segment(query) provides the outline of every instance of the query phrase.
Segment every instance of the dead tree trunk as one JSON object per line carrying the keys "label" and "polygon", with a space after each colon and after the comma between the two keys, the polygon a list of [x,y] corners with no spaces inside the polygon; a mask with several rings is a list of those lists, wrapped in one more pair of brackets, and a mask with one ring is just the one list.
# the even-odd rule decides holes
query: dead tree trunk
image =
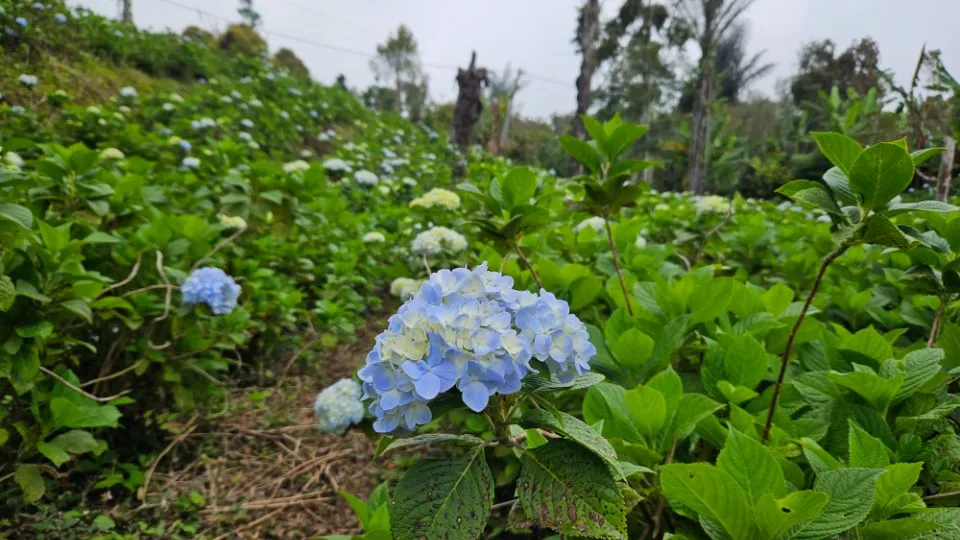
{"label": "dead tree trunk", "polygon": [[950,136],[945,136],[944,146],[944,150],[941,155],[941,162],[936,185],[935,196],[936,200],[946,202],[949,194],[952,176],[953,162],[954,164],[957,141]]}
{"label": "dead tree trunk", "polygon": [[133,23],[132,8],[132,0],[120,0],[121,4],[121,21],[125,23]]}
{"label": "dead tree trunk", "polygon": [[[572,132],[575,137],[582,139],[586,139],[586,130],[580,116],[587,114],[591,103],[591,83],[592,77],[597,68],[598,54],[597,48],[600,35],[600,24],[599,19],[600,11],[599,0],[587,0],[582,9],[578,30],[577,39],[582,57],[579,75],[576,80],[577,94],[577,102],[576,115],[573,120]],[[580,170],[578,162],[574,161],[574,169],[576,173]]]}
{"label": "dead tree trunk", "polygon": [[472,132],[483,110],[481,98],[482,87],[488,84],[486,68],[476,68],[476,53],[472,52],[470,64],[467,70],[459,69],[456,79],[459,89],[457,100],[455,105],[453,122],[454,134],[454,140],[462,152],[465,153],[470,143]]}

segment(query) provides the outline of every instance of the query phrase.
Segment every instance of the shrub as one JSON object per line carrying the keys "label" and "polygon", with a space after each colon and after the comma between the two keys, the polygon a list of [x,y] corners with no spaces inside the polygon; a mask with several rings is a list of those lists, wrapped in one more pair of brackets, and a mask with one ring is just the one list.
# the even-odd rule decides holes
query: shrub
{"label": "shrub", "polygon": [[219,38],[219,48],[222,50],[232,54],[242,54],[250,56],[261,56],[267,51],[267,45],[265,40],[252,28],[246,25],[240,24],[231,24],[227,29]]}
{"label": "shrub", "polygon": [[299,57],[290,49],[286,48],[280,48],[273,57],[273,62],[277,65],[286,69],[292,74],[299,77],[309,78],[310,74],[309,70]]}

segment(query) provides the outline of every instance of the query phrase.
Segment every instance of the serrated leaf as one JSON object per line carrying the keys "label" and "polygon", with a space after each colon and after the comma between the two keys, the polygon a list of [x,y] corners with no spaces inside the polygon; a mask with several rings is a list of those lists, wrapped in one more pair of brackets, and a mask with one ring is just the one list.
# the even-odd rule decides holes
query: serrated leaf
{"label": "serrated leaf", "polygon": [[731,476],[740,486],[744,491],[749,503],[756,502],[763,493],[770,493],[777,497],[781,497],[787,494],[787,488],[781,467],[769,450],[761,444],[736,430],[731,427],[727,440],[717,459],[717,467]]}
{"label": "serrated leaf", "polygon": [[[898,519],[890,520],[868,524],[859,531],[859,537],[865,540],[900,540],[905,537],[914,536],[923,533],[934,531],[940,527],[936,524],[918,517],[914,518],[909,517]],[[934,535],[930,538],[938,538],[940,535]]]}
{"label": "serrated leaf", "polygon": [[770,493],[762,494],[754,507],[754,511],[756,522],[762,533],[762,538],[774,540],[779,538],[789,530],[803,522],[817,517],[829,500],[829,496],[824,493],[813,491],[796,491],[778,500]]}
{"label": "serrated leaf", "polygon": [[9,310],[15,302],[16,294],[16,288],[12,281],[9,277],[4,275],[5,276],[0,276],[0,312],[5,312]]}
{"label": "serrated leaf", "polygon": [[850,467],[869,468],[884,468],[890,465],[889,451],[883,442],[866,432],[852,420],[848,420],[849,427],[848,434],[849,458],[848,463]]}
{"label": "serrated leaf", "polygon": [[847,173],[852,191],[860,195],[863,208],[870,210],[884,208],[888,202],[905,190],[914,177],[914,164],[906,150],[894,143],[879,143],[865,149],[857,158]]}
{"label": "serrated leaf", "polygon": [[390,509],[390,522],[392,534],[399,540],[417,540],[421,538],[449,538],[459,540],[477,539],[483,531],[490,513],[494,495],[494,480],[485,460],[482,446],[464,454],[456,457],[424,460],[414,465],[398,483]]}
{"label": "serrated leaf", "polygon": [[16,204],[4,202],[0,202],[0,218],[13,223],[28,231],[32,229],[33,217],[32,212],[25,207]]}
{"label": "serrated leaf", "polygon": [[850,137],[840,133],[830,132],[811,132],[811,136],[817,144],[824,156],[834,165],[846,174],[852,169],[857,159],[862,154],[863,150],[859,143]]}
{"label": "serrated leaf", "polygon": [[431,434],[424,434],[411,437],[392,440],[386,445],[382,449],[378,448],[374,456],[374,460],[381,455],[392,450],[446,442],[454,442],[471,446],[476,446],[484,444],[483,440],[472,435],[466,434],[459,435],[455,434],[437,433]]}
{"label": "serrated leaf", "polygon": [[874,373],[862,371],[854,371],[856,372],[844,373],[830,372],[829,376],[832,381],[856,393],[868,401],[879,411],[885,411],[887,407],[892,401],[904,380],[904,375],[899,375],[889,379]]}
{"label": "serrated leaf", "polygon": [[516,167],[509,171],[501,185],[502,200],[503,208],[509,211],[518,206],[528,205],[536,190],[537,184],[537,179],[536,174],[529,169],[524,167]]}
{"label": "serrated leaf", "polygon": [[668,501],[672,504],[677,502],[719,525],[730,538],[747,540],[755,536],[751,506],[743,490],[729,474],[711,465],[700,463],[693,464],[671,464],[661,467],[661,486]]}
{"label": "serrated leaf", "polygon": [[615,450],[603,436],[581,420],[568,414],[558,411],[558,416],[541,409],[532,409],[523,415],[520,422],[523,427],[540,427],[561,435],[579,444],[586,449],[594,453],[602,459],[622,478],[626,477],[620,466]]}
{"label": "serrated leaf", "polygon": [[924,464],[922,461],[917,463],[898,463],[887,466],[884,473],[878,478],[875,489],[875,498],[871,514],[872,519],[882,519],[888,517],[898,511],[896,500],[902,495],[906,493],[917,483]]}
{"label": "serrated leaf", "polygon": [[45,492],[45,485],[42,477],[39,471],[34,465],[22,464],[17,466],[14,476],[14,480],[20,487],[23,494],[24,502],[30,504],[39,500]]}
{"label": "serrated leaf", "polygon": [[668,428],[668,433],[679,439],[685,438],[691,434],[698,423],[714,412],[722,408],[723,405],[702,394],[693,393],[691,394],[684,394],[680,399],[677,406],[677,410]]}
{"label": "serrated leaf", "polygon": [[823,472],[818,474],[814,486],[814,490],[829,495],[829,501],[817,518],[797,526],[783,537],[796,540],[818,540],[835,535],[848,530],[859,524],[868,514],[873,503],[875,483],[882,470],[851,468]]}
{"label": "serrated leaf", "polygon": [[524,453],[521,462],[521,472],[517,484],[518,501],[524,512],[534,523],[561,533],[590,538],[626,539],[625,501],[618,485],[605,462],[591,452],[571,441],[556,439],[546,445]]}
{"label": "serrated leaf", "polygon": [[736,386],[743,386],[750,389],[755,388],[764,378],[770,364],[770,356],[755,338],[747,333],[736,337],[728,346],[725,351],[723,360],[725,379]]}

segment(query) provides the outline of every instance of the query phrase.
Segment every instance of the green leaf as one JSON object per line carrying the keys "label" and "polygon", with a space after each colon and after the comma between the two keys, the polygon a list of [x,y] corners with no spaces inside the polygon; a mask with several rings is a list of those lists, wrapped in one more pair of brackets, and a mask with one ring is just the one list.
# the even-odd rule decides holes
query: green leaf
{"label": "green leaf", "polygon": [[17,295],[26,297],[35,300],[44,304],[51,302],[51,298],[40,293],[38,289],[31,283],[21,279],[17,279],[16,286]]}
{"label": "green leaf", "polygon": [[630,442],[638,443],[643,442],[643,438],[633,421],[632,416],[625,402],[625,395],[626,391],[623,387],[613,384],[604,382],[592,386],[586,393],[582,407],[582,412],[585,422],[591,425],[603,420],[602,434],[608,438],[620,438]]}
{"label": "green leaf", "polygon": [[29,326],[17,327],[16,330],[17,335],[23,338],[33,338],[46,339],[52,335],[54,328],[53,324],[48,321],[43,321]]}
{"label": "green leaf", "polygon": [[589,168],[593,173],[597,173],[600,169],[602,158],[600,154],[595,147],[584,141],[572,136],[566,135],[558,137],[559,142],[565,151],[572,156],[579,162]]}
{"label": "green leaf", "polygon": [[724,380],[719,380],[716,385],[718,390],[722,393],[729,403],[735,404],[739,404],[754,398],[759,394],[746,386],[735,386],[728,381]]}
{"label": "green leaf", "polygon": [[84,319],[88,324],[92,324],[93,318],[92,312],[88,301],[83,299],[72,299],[64,301],[60,304],[62,307]]}
{"label": "green leaf", "polygon": [[818,474],[834,470],[838,470],[842,468],[840,462],[825,450],[815,441],[805,437],[800,440],[804,455],[813,470]]}
{"label": "green leaf", "polygon": [[342,490],[337,492],[348,504],[354,512],[357,517],[360,524],[365,530],[367,528],[371,512],[366,502],[350,493]]}
{"label": "green leaf", "polygon": [[771,357],[754,337],[748,334],[743,334],[735,338],[725,350],[723,362],[726,379],[735,386],[742,386],[751,389],[755,388],[766,376]]}
{"label": "green leaf", "polygon": [[723,407],[723,405],[702,394],[693,393],[691,394],[685,394],[680,398],[675,415],[672,418],[672,422],[668,427],[668,431],[671,435],[680,439],[687,437],[692,433],[697,424],[709,415]]}
{"label": "green leaf", "polygon": [[603,291],[603,283],[599,278],[594,275],[588,275],[578,278],[570,284],[571,295],[570,308],[573,312],[579,310],[593,302]]}
{"label": "green leaf", "polygon": [[848,177],[839,167],[831,167],[823,176],[823,180],[830,188],[837,201],[843,206],[856,206],[857,200],[850,186]]}
{"label": "green leaf", "polygon": [[848,434],[849,456],[849,466],[863,468],[883,468],[890,465],[889,451],[882,441],[870,435],[852,420],[848,420],[849,427]]}
{"label": "green leaf", "polygon": [[818,517],[796,527],[784,537],[796,540],[818,540],[835,535],[848,530],[859,524],[868,514],[873,502],[875,482],[882,471],[873,469],[850,468],[818,473],[813,490],[829,495],[829,501]]}
{"label": "green leaf", "polygon": [[829,496],[824,493],[813,491],[796,491],[778,500],[770,493],[763,494],[755,504],[754,511],[756,522],[762,533],[762,538],[775,539],[779,538],[785,533],[802,522],[813,519],[818,516],[829,500]]}
{"label": "green leaf", "polygon": [[905,190],[913,178],[914,168],[912,160],[907,152],[900,146],[890,143],[879,143],[868,148],[862,152],[847,172],[852,190],[861,197],[863,209],[873,210],[885,207],[888,202]]}
{"label": "green leaf", "polygon": [[668,501],[672,505],[677,502],[719,525],[729,538],[746,540],[755,537],[751,505],[744,492],[733,477],[716,467],[701,463],[693,464],[671,464],[661,467],[661,486]]}
{"label": "green leaf", "polygon": [[667,406],[665,398],[661,392],[652,388],[641,385],[626,392],[623,398],[636,424],[644,435],[651,438],[658,434],[665,424],[667,415]]}
{"label": "green leaf", "polygon": [[28,231],[32,229],[33,216],[30,210],[25,207],[15,204],[4,202],[0,202],[0,219],[9,221]]}
{"label": "green leaf", "polygon": [[482,445],[484,441],[477,437],[467,434],[458,435],[456,434],[434,433],[418,435],[413,437],[392,440],[382,448],[378,448],[374,456],[375,459],[389,451],[399,449],[446,442],[454,442],[472,446]]}
{"label": "green leaf", "polygon": [[761,299],[767,311],[773,315],[778,316],[784,312],[789,307],[795,296],[795,292],[788,286],[782,283],[776,283],[761,295]]}
{"label": "green leaf", "polygon": [[483,531],[490,513],[494,495],[494,480],[485,460],[482,447],[478,447],[465,454],[455,457],[420,461],[407,472],[397,485],[389,512],[391,529],[396,538],[402,540],[414,540],[426,538],[476,539]]}
{"label": "green leaf", "polygon": [[612,347],[612,351],[616,359],[623,365],[633,369],[637,369],[645,363],[651,357],[655,344],[653,339],[636,328],[630,328],[618,337]]}
{"label": "green leaf", "polygon": [[615,129],[613,133],[608,136],[605,146],[610,160],[615,160],[621,153],[646,134],[649,126],[624,123]]}
{"label": "green leaf", "polygon": [[598,147],[606,151],[607,132],[601,123],[596,119],[587,115],[581,115],[580,118],[587,132],[594,141],[596,141]]}
{"label": "green leaf", "polygon": [[82,240],[82,244],[114,244],[123,243],[124,240],[110,234],[99,231],[95,231]]}
{"label": "green leaf", "polygon": [[646,387],[657,390],[663,395],[665,399],[668,416],[676,410],[681,398],[683,394],[683,387],[681,379],[674,369],[671,366],[660,372],[647,382]]}
{"label": "green leaf", "polygon": [[914,151],[909,154],[915,167],[918,166],[934,156],[941,153],[944,149],[943,147],[935,147],[926,149]]}
{"label": "green leaf", "polygon": [[763,493],[770,493],[777,497],[786,496],[787,488],[782,470],[776,459],[766,447],[731,427],[724,447],[717,459],[717,467],[731,476],[743,489],[749,503],[756,502]]}
{"label": "green leaf", "polygon": [[50,402],[50,408],[54,421],[61,426],[71,428],[117,427],[121,414],[115,406],[109,405],[99,405],[94,402],[90,401],[81,405],[62,397],[55,397]]}
{"label": "green leaf", "polygon": [[871,214],[863,223],[858,231],[860,241],[867,244],[875,244],[892,247],[903,248],[909,247],[912,242],[910,238],[903,234],[904,233],[885,216],[880,214]]}
{"label": "green leaf", "polygon": [[719,316],[726,311],[733,297],[734,291],[734,279],[726,277],[722,278],[714,278],[707,282],[706,286],[695,295],[690,296],[689,305],[691,315],[691,323],[695,324],[710,321]]}
{"label": "green leaf", "polygon": [[836,215],[842,215],[842,212],[831,194],[823,185],[813,181],[805,180],[794,180],[778,188],[776,192],[781,194],[796,202],[810,207],[817,208]]}
{"label": "green leaf", "polygon": [[33,503],[39,500],[45,492],[45,485],[42,477],[39,471],[34,465],[22,464],[17,466],[14,476],[14,479],[21,489],[23,493],[24,501],[29,504]]}
{"label": "green leaf", "polygon": [[67,432],[59,435],[52,440],[51,443],[72,454],[81,454],[94,451],[98,448],[98,444],[93,435],[86,431],[80,430],[71,430]]}
{"label": "green leaf", "polygon": [[923,461],[916,463],[898,463],[887,466],[884,473],[878,478],[875,489],[875,497],[871,517],[875,519],[882,519],[888,517],[898,511],[897,499],[914,487],[918,480],[924,465]]}
{"label": "green leaf", "polygon": [[832,381],[856,393],[868,401],[879,411],[885,411],[887,407],[892,401],[904,380],[904,375],[899,375],[890,379],[885,378],[877,374],[864,371],[854,371],[856,372],[844,373],[830,372],[829,376]]}
{"label": "green leaf", "polygon": [[857,141],[841,133],[829,132],[811,132],[811,136],[815,141],[823,154],[832,164],[836,166],[844,173],[849,175],[851,169],[853,168],[856,161],[863,151],[863,149]]}
{"label": "green leaf", "polygon": [[941,372],[941,362],[945,356],[944,349],[927,348],[909,352],[898,362],[891,362],[892,365],[897,365],[904,378],[903,384],[894,396],[893,402],[898,403],[913,395]]}
{"label": "green leaf", "polygon": [[[859,537],[865,540],[900,540],[906,536],[910,536],[935,530],[939,528],[938,524],[923,520],[922,517],[911,517],[872,523],[867,525],[859,531]],[[930,538],[939,538],[941,535],[931,535]]]}
{"label": "green leaf", "polygon": [[502,202],[504,209],[508,210],[512,210],[516,207],[530,204],[530,200],[536,191],[537,185],[537,179],[536,174],[526,167],[517,167],[510,170],[501,184]]}
{"label": "green leaf", "polygon": [[626,522],[624,498],[618,485],[605,462],[591,452],[571,441],[558,439],[550,441],[546,445],[524,453],[521,462],[521,472],[517,484],[518,501],[525,514],[540,526],[552,529],[560,533],[593,538],[626,539]]}
{"label": "green leaf", "polygon": [[540,427],[561,435],[579,444],[605,461],[620,477],[625,479],[625,474],[621,469],[615,450],[605,438],[587,424],[574,416],[558,411],[558,416],[541,409],[532,409],[524,414],[520,422],[523,427]]}
{"label": "green leaf", "polygon": [[0,312],[5,312],[9,310],[15,302],[16,294],[16,288],[12,281],[9,277],[4,275],[5,276],[0,276]]}
{"label": "green leaf", "polygon": [[57,445],[42,441],[37,443],[37,450],[46,457],[58,467],[64,463],[68,462],[70,458],[69,454]]}
{"label": "green leaf", "polygon": [[888,205],[887,209],[883,213],[889,217],[904,213],[918,211],[929,211],[933,212],[946,213],[954,211],[958,209],[957,207],[947,203],[939,201],[918,201],[920,202],[906,203],[894,202]]}

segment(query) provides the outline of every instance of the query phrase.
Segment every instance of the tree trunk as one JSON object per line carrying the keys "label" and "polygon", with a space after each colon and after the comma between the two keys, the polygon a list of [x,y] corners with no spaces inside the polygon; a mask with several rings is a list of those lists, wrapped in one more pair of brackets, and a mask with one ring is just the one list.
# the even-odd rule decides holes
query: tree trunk
{"label": "tree trunk", "polygon": [[488,82],[486,68],[476,68],[476,53],[473,52],[468,70],[459,69],[456,79],[459,89],[457,100],[455,105],[453,122],[454,134],[454,141],[465,155],[470,142],[472,131],[483,110],[483,105],[481,99],[481,90]]}
{"label": "tree trunk", "polygon": [[949,194],[952,175],[952,171],[955,158],[956,147],[957,143],[955,139],[950,136],[945,136],[944,145],[945,148],[941,155],[941,160],[939,172],[936,185],[936,200],[946,202]]}
{"label": "tree trunk", "polygon": [[133,23],[132,8],[132,0],[121,0],[122,8],[121,20],[125,23]]}
{"label": "tree trunk", "polygon": [[[582,56],[580,72],[576,80],[577,94],[577,107],[572,126],[572,134],[579,139],[585,139],[587,134],[581,116],[587,114],[591,101],[591,83],[592,77],[597,67],[597,49],[600,33],[599,15],[600,11],[599,0],[587,0],[582,9],[582,14],[578,31],[578,39]],[[573,165],[574,174],[580,174],[580,164],[574,160]]]}
{"label": "tree trunk", "polygon": [[708,171],[710,136],[710,114],[713,98],[713,60],[708,58],[702,71],[702,79],[694,105],[691,132],[692,139],[689,175],[690,183],[690,189],[696,194],[702,194],[705,190]]}
{"label": "tree trunk", "polygon": [[396,89],[396,110],[397,114],[402,114],[403,108],[403,94],[402,87],[403,87],[401,74],[399,72],[395,73]]}
{"label": "tree trunk", "polygon": [[487,148],[488,153],[494,156],[500,155],[501,146],[500,145],[500,127],[503,121],[502,114],[501,103],[505,96],[502,96],[496,100],[492,100],[487,104],[491,107],[492,117],[492,127],[490,137],[488,141]]}
{"label": "tree trunk", "polygon": [[507,96],[508,100],[502,120],[502,126],[499,137],[499,146],[502,151],[506,143],[509,131],[513,103],[517,92],[519,91],[520,81],[524,71],[520,68],[518,71],[510,92]]}

